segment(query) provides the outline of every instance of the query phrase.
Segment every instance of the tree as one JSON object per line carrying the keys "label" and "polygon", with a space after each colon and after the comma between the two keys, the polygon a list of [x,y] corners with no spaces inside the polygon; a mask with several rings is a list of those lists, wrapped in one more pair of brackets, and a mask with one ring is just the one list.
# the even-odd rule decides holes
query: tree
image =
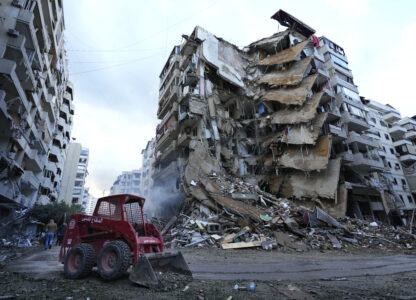
{"label": "tree", "polygon": [[[48,223],[50,219],[54,219],[55,222],[59,224],[63,223],[63,222],[68,220],[69,216],[76,213],[84,213],[83,209],[81,205],[77,204],[70,206],[64,202],[58,203],[54,202],[45,205],[35,204],[32,209],[28,212],[28,216],[40,221],[46,224]],[[66,213],[66,220],[64,219]]]}

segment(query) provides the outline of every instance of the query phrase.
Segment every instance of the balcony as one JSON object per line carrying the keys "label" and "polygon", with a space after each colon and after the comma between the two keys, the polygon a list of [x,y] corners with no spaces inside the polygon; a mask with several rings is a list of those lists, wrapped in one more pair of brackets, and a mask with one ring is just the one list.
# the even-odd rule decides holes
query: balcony
{"label": "balcony", "polygon": [[61,152],[59,148],[55,146],[52,146],[49,152],[49,161],[54,162],[56,163],[60,161],[62,157],[61,156]]}
{"label": "balcony", "polygon": [[172,107],[173,103],[178,99],[180,90],[179,86],[171,86],[170,89],[169,93],[166,93],[164,97],[159,104],[159,109],[157,114],[158,118],[160,118],[167,112],[170,107]]}
{"label": "balcony", "polygon": [[169,143],[176,139],[177,135],[178,123],[179,122],[175,121],[166,132],[164,132],[162,136],[159,139],[156,144],[156,147],[157,151],[163,152],[163,150],[169,146]]}
{"label": "balcony", "polygon": [[28,111],[29,105],[26,98],[25,93],[20,83],[20,81],[16,73],[16,64],[14,61],[2,58],[0,58],[0,74],[2,74],[11,81],[11,84],[7,84],[2,87],[6,93],[10,97],[9,99],[17,97],[19,98],[25,109]]}
{"label": "balcony", "polygon": [[345,140],[347,138],[347,134],[346,134],[345,130],[337,126],[329,124],[329,130],[332,136],[332,141],[335,143]]}
{"label": "balcony", "polygon": [[362,102],[358,100],[352,98],[342,93],[338,93],[336,96],[337,102],[340,103],[344,102],[348,104],[352,105],[363,110],[364,108],[364,106]]}
{"label": "balcony", "polygon": [[404,127],[397,124],[393,124],[391,128],[389,128],[389,133],[392,137],[394,139],[398,139],[402,137],[407,131],[408,130]]}
{"label": "balcony", "polygon": [[163,180],[171,176],[174,176],[178,174],[179,173],[178,170],[177,162],[176,161],[172,161],[169,165],[163,168],[159,166],[159,167],[155,169],[155,171],[152,176],[153,180]]}
{"label": "balcony", "polygon": [[416,162],[416,155],[414,154],[413,154],[407,153],[409,154],[402,155],[401,154],[399,158],[400,162],[410,165],[408,164],[414,164],[412,163]]}
{"label": "balcony", "polygon": [[336,76],[334,76],[331,78],[331,82],[332,86],[338,85],[343,86],[357,93],[358,94],[359,92],[357,86],[354,85],[341,79]]}
{"label": "balcony", "polygon": [[390,124],[398,121],[402,119],[401,118],[400,113],[392,111],[384,115],[383,116],[383,120]]}
{"label": "balcony", "polygon": [[328,70],[331,69],[335,69],[340,72],[346,75],[347,76],[352,78],[353,76],[353,75],[351,71],[352,70],[348,70],[342,67],[336,63],[331,59],[328,59],[328,61],[326,61],[324,65]]}
{"label": "balcony", "polygon": [[410,145],[411,147],[412,143],[411,142],[405,139],[401,139],[403,140],[400,140],[393,142],[393,146],[396,147],[402,146],[405,145]]}
{"label": "balcony", "polygon": [[54,174],[58,173],[57,172],[57,164],[53,162],[49,161],[48,161],[45,166],[45,169],[52,172]]}
{"label": "balcony", "polygon": [[35,176],[33,172],[28,170],[25,170],[21,177],[20,185],[22,191],[36,191],[38,188],[40,183],[39,179]]}
{"label": "balcony", "polygon": [[39,155],[37,150],[32,149],[26,152],[27,156],[25,167],[29,170],[33,171],[38,172],[42,171],[44,164],[44,158]]}
{"label": "balcony", "polygon": [[342,112],[342,120],[344,123],[348,123],[349,129],[353,131],[359,132],[370,129],[371,127],[365,120],[357,117],[347,112]]}
{"label": "balcony", "polygon": [[341,114],[338,108],[334,104],[328,111],[327,122],[331,122],[337,120],[341,118]]}
{"label": "balcony", "polygon": [[366,172],[373,171],[385,171],[385,167],[382,161],[377,154],[367,153],[362,153],[358,152],[353,154],[353,161],[348,166],[352,167],[357,170]]}
{"label": "balcony", "polygon": [[404,138],[408,140],[416,141],[416,131],[409,131],[405,133]]}
{"label": "balcony", "polygon": [[365,150],[366,148],[367,147],[376,148],[378,145],[374,139],[363,134],[362,135],[358,134],[355,132],[351,131],[349,134],[347,142],[350,144],[355,142],[360,150]]}
{"label": "balcony", "polygon": [[341,153],[342,159],[343,161],[349,163],[347,162],[351,162],[354,161],[354,157],[351,151],[348,151]]}

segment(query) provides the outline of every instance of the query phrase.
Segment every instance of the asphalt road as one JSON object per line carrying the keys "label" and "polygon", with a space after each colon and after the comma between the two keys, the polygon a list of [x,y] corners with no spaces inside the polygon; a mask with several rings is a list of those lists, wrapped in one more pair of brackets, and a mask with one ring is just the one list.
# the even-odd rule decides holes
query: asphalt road
{"label": "asphalt road", "polygon": [[[263,258],[260,263],[254,263],[255,259],[248,260],[243,258],[244,263],[228,262],[218,255],[218,261],[210,261],[203,263],[195,261],[189,264],[191,270],[195,279],[214,280],[284,280],[295,281],[321,279],[329,279],[360,276],[367,275],[386,275],[412,271],[416,271],[416,255],[390,255],[386,256],[363,257],[343,259],[338,258],[334,260],[320,260],[316,258],[286,261],[280,256],[274,259],[272,255],[267,262]],[[31,273],[33,277],[41,279],[47,279],[54,278],[58,273],[63,274],[63,266],[58,260],[59,247],[56,247],[51,250],[41,250],[28,256],[12,262],[5,267],[5,271],[21,273]],[[185,260],[189,261],[185,253]],[[306,258],[309,254],[305,253]]]}

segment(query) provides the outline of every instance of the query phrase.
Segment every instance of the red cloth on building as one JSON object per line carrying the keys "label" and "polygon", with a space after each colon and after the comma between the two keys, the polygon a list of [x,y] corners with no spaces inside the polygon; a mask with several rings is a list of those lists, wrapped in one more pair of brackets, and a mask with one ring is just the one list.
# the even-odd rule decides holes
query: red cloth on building
{"label": "red cloth on building", "polygon": [[319,39],[314,35],[312,35],[312,39],[314,47],[319,48]]}

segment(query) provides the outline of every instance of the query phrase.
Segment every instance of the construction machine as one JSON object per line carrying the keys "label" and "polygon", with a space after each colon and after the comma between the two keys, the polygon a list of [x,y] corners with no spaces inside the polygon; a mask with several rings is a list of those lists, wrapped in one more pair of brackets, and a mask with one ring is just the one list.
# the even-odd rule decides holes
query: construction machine
{"label": "construction machine", "polygon": [[121,194],[108,196],[98,199],[93,215],[75,214],[69,217],[67,229],[60,251],[59,259],[64,265],[65,277],[72,279],[83,278],[91,272],[92,268],[96,265],[100,276],[105,280],[114,280],[126,273],[129,267],[134,266],[129,277],[131,281],[142,286],[150,287],[160,284],[157,274],[161,272],[171,272],[193,276],[180,251],[164,252],[164,242],[158,229],[152,224],[146,222],[143,212],[144,198],[128,194]]}

